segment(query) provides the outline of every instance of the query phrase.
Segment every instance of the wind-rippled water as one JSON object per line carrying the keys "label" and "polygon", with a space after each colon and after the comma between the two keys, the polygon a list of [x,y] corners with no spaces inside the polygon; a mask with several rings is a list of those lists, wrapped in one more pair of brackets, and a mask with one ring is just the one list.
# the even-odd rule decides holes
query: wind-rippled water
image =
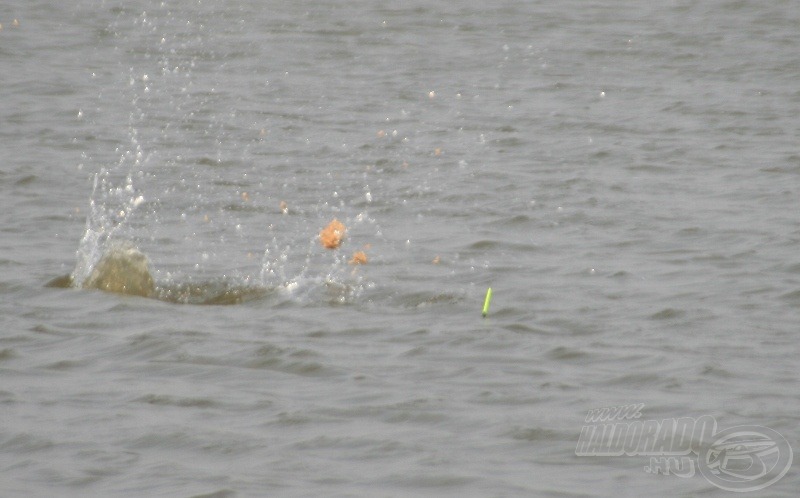
{"label": "wind-rippled water", "polygon": [[[644,402],[645,419],[713,416],[722,427],[761,425],[779,432],[799,450],[798,329],[800,322],[800,151],[800,11],[793,2],[682,1],[670,2],[409,2],[101,1],[54,2],[11,0],[0,7],[0,491],[3,496],[612,496],[725,495],[706,479],[647,474],[647,457],[579,457],[575,450],[588,409]],[[148,256],[157,286],[173,293],[161,300],[45,285],[66,274],[81,282],[113,241],[131,241]],[[347,225],[347,237],[339,250],[322,249],[317,233],[335,217]],[[800,480],[795,468],[761,494],[794,497]],[[495,293],[488,318],[480,318],[484,294],[490,285]],[[367,265],[347,264],[356,251],[365,251]]]}

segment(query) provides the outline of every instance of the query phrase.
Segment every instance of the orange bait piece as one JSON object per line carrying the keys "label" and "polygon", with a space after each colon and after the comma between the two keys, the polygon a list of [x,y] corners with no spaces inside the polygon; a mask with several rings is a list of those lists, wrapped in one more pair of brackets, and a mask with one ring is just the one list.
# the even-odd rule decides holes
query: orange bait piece
{"label": "orange bait piece", "polygon": [[354,253],[352,258],[349,262],[349,264],[358,265],[362,264],[366,264],[368,260],[366,254],[362,251],[358,251]]}
{"label": "orange bait piece", "polygon": [[320,241],[325,248],[331,249],[335,249],[340,246],[346,232],[346,228],[338,219],[334,219],[319,233]]}

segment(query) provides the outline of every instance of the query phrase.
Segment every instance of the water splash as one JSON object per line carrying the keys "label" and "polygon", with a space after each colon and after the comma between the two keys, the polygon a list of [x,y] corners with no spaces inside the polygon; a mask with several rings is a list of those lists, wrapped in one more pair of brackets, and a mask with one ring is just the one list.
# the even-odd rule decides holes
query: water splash
{"label": "water splash", "polygon": [[[108,30],[118,39],[139,40],[134,51],[120,52],[119,70],[97,80],[100,87],[97,112],[119,111],[119,102],[128,107],[118,129],[96,125],[102,143],[117,142],[116,158],[100,159],[100,171],[94,175],[84,233],[78,245],[71,283],[80,287],[115,243],[127,240],[150,258],[159,298],[176,302],[194,302],[208,289],[246,288],[276,289],[294,300],[353,302],[369,283],[364,275],[370,270],[347,264],[353,250],[380,231],[365,209],[379,196],[368,184],[367,169],[352,154],[373,154],[372,147],[336,150],[325,143],[316,155],[327,160],[317,165],[296,165],[292,158],[310,142],[300,136],[307,117],[267,110],[253,111],[253,101],[243,101],[244,89],[228,89],[225,67],[235,59],[213,51],[213,36],[239,25],[220,22],[216,11],[169,9],[164,5],[144,12],[118,8]],[[321,248],[316,237],[321,227],[335,215],[352,228],[353,244],[334,252]],[[243,42],[242,55],[260,48]],[[289,200],[291,208],[279,207],[278,198]],[[272,87],[259,90],[262,98],[271,95]],[[86,122],[93,124],[92,112],[87,112]]]}
{"label": "water splash", "polygon": [[[293,245],[280,242],[298,233],[291,231],[285,232],[283,237],[273,237],[272,241],[266,245],[261,262],[260,281],[263,286],[280,288],[286,294],[300,300],[322,300],[334,303],[346,303],[355,301],[364,290],[373,284],[366,278],[363,270],[350,264],[347,248],[355,245],[346,243],[344,247],[334,250],[323,248],[318,237],[319,228],[311,227],[307,223],[291,223],[305,226],[296,228],[301,233],[313,233]],[[364,212],[352,219],[344,218],[351,234],[349,238],[358,237],[360,225],[374,223]]]}
{"label": "water splash", "polygon": [[131,176],[127,175],[123,185],[114,185],[109,178],[109,172],[105,169],[94,176],[92,191],[89,202],[89,212],[87,216],[85,230],[76,252],[76,266],[72,273],[72,281],[78,286],[87,279],[95,266],[111,246],[112,241],[122,238],[131,230],[131,222],[137,209],[144,203],[144,197],[134,188]]}

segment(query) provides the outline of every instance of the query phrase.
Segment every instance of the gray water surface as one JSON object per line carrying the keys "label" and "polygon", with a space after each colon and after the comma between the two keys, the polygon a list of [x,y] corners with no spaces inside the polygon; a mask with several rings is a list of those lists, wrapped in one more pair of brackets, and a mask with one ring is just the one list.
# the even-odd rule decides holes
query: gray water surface
{"label": "gray water surface", "polygon": [[[589,409],[642,403],[644,419],[713,416],[721,428],[752,424],[773,428],[799,451],[800,238],[800,10],[794,2],[675,1],[647,2],[333,2],[9,0],[0,9],[0,494],[6,496],[716,496],[728,495],[704,478],[648,474],[646,456],[576,456],[576,446]],[[108,243],[129,240],[148,256],[157,287],[215,296],[234,288],[239,297],[208,306],[44,285],[58,276],[86,277]],[[340,250],[323,249],[316,236],[335,217],[349,229]],[[751,495],[795,496],[800,480],[795,464],[779,482]],[[481,317],[484,294],[490,285],[495,293],[488,318]],[[367,265],[347,264],[356,250],[367,253]]]}

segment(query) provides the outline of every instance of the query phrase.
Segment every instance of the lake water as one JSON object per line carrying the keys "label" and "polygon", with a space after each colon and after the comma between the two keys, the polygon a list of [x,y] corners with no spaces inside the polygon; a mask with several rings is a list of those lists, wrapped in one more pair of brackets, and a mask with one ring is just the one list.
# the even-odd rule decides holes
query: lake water
{"label": "lake water", "polygon": [[[646,473],[651,455],[580,456],[576,449],[590,409],[642,403],[641,420],[714,417],[720,429],[744,425],[769,427],[800,451],[799,334],[800,317],[800,11],[794,1],[544,2],[332,2],[7,0],[0,10],[0,494],[7,496],[719,496],[729,494],[708,478]],[[114,241],[129,241],[147,255],[157,287],[175,299],[151,299],[45,284],[67,274],[80,284]],[[796,496],[800,479],[795,464],[784,477],[750,495]],[[340,249],[323,249],[317,235],[335,217],[348,227]],[[495,294],[487,318],[480,315],[488,286]],[[367,254],[367,265],[348,264],[356,250]],[[700,460],[711,442],[698,440]]]}

